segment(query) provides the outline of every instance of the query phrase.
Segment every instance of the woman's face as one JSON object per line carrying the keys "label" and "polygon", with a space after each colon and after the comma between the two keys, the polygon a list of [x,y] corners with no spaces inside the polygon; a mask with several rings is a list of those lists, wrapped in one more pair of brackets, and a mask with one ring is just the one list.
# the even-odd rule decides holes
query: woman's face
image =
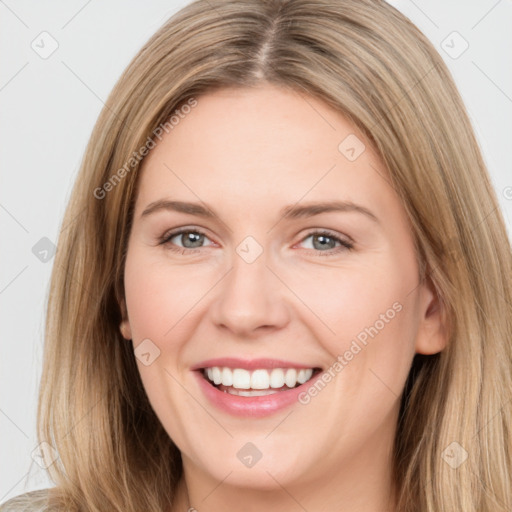
{"label": "woman's face", "polygon": [[374,476],[388,473],[402,390],[415,352],[433,354],[444,348],[439,312],[431,288],[420,283],[412,235],[405,213],[381,161],[359,130],[340,114],[314,98],[268,85],[253,89],[225,89],[197,98],[197,103],[151,151],[143,163],[126,261],[125,282],[127,316],[120,327],[125,338],[133,340],[139,371],[150,402],[167,432],[182,452],[186,474],[201,474],[203,479],[262,489],[301,487],[333,474]]}

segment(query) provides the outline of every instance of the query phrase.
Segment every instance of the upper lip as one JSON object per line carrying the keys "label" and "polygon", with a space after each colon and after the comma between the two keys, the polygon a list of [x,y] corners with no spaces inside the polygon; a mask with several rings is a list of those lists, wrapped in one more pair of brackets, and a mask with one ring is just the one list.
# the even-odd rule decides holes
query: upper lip
{"label": "upper lip", "polygon": [[213,367],[220,367],[237,368],[249,370],[262,369],[287,368],[295,368],[299,369],[318,368],[317,366],[313,365],[277,359],[264,358],[250,359],[243,359],[231,357],[225,358],[216,358],[206,360],[192,366],[191,369],[196,370]]}

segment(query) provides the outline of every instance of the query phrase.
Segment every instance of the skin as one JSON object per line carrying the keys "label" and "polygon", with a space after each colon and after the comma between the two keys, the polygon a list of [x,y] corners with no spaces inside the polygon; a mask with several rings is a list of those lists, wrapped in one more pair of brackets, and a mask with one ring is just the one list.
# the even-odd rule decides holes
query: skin
{"label": "skin", "polygon": [[[160,356],[148,367],[136,360],[147,395],[162,424],[182,452],[185,478],[180,481],[173,512],[194,507],[200,512],[234,510],[242,503],[245,511],[349,511],[380,512],[394,509],[394,484],[391,479],[391,458],[401,394],[415,353],[433,354],[445,348],[446,337],[438,302],[428,282],[421,284],[412,235],[404,208],[388,181],[384,165],[360,131],[339,113],[315,98],[266,84],[254,89],[225,89],[199,97],[197,106],[151,151],[143,164],[126,260],[124,317],[120,332],[137,347],[147,337],[160,349]],[[299,403],[264,418],[239,418],[217,409],[203,396],[190,367],[213,357],[280,358],[327,370],[365,327],[372,326],[397,301],[402,308],[306,406]],[[343,199],[370,209],[377,221],[355,211],[323,213],[309,218],[283,219],[278,212],[287,205]],[[149,204],[162,199],[202,202],[220,215],[217,220],[166,210],[140,216]],[[355,161],[349,161],[337,148],[348,134],[355,134],[367,148]],[[250,265],[236,253],[237,246],[249,235],[255,239],[264,252]],[[165,244],[158,244],[167,232],[182,227],[206,232],[202,245],[188,243],[184,236],[176,236]],[[263,457],[251,469],[243,465],[235,454],[249,441],[257,446]],[[354,245],[350,251],[332,240],[323,245],[310,232],[327,228],[343,241],[350,237]],[[171,251],[170,247],[190,251],[183,254]]]}

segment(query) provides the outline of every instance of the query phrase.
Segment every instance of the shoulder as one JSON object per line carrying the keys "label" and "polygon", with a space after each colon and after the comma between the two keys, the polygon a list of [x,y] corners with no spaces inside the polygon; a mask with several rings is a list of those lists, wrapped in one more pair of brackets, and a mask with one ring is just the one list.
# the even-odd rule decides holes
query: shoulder
{"label": "shoulder", "polygon": [[25,493],[15,497],[0,505],[0,512],[48,512],[48,494],[49,489],[43,489]]}

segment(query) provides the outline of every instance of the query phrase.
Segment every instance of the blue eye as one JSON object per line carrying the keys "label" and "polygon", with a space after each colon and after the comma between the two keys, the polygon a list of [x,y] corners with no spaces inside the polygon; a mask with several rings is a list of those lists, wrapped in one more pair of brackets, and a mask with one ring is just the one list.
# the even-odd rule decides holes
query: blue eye
{"label": "blue eye", "polygon": [[[206,247],[202,244],[205,240],[209,240],[206,234],[198,229],[183,228],[164,235],[160,240],[159,244],[164,245],[170,250],[184,255],[193,253],[200,249]],[[341,251],[351,250],[354,246],[352,242],[341,238],[328,231],[315,231],[310,233],[300,241],[302,243],[311,237],[313,240],[312,249],[320,255],[332,255]],[[177,245],[171,240],[181,237],[181,245]]]}
{"label": "blue eye", "polygon": [[[301,240],[301,243],[310,238],[313,238],[313,249],[322,248],[317,251],[321,256],[327,255],[326,256],[346,250],[351,250],[354,246],[352,242],[342,239],[328,231],[314,231]],[[337,248],[335,244],[339,244]],[[326,248],[328,250],[322,250]]]}
{"label": "blue eye", "polygon": [[[206,234],[196,229],[181,229],[165,235],[160,242],[160,244],[168,246],[170,250],[184,254],[187,253],[194,252],[202,247],[202,243],[206,237]],[[175,247],[175,244],[171,243],[171,240],[177,237],[181,237],[184,245]],[[186,245],[192,243],[192,247]]]}

